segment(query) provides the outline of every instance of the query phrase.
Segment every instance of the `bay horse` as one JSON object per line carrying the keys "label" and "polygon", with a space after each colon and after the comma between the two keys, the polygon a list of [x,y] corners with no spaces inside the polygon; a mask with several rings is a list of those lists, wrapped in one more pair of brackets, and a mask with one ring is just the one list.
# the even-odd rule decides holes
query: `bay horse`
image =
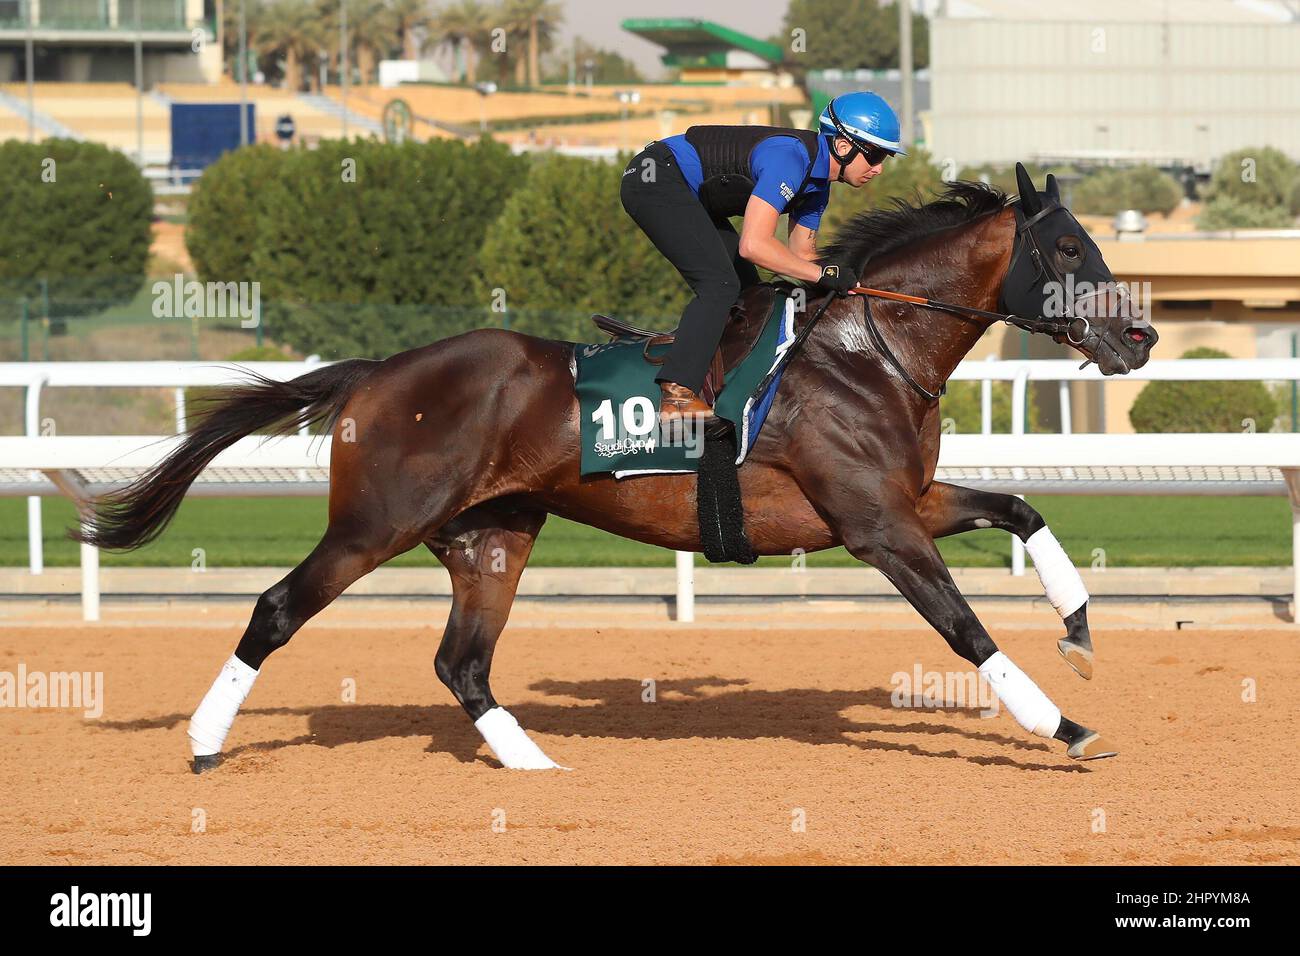
{"label": "bay horse", "polygon": [[[1115,753],[1098,733],[1070,720],[996,645],[959,592],[934,539],[984,527],[1001,528],[1023,539],[1068,633],[1058,647],[1081,676],[1091,676],[1092,652],[1082,580],[1036,510],[1020,499],[934,480],[941,430],[937,399],[941,386],[990,324],[1001,318],[1072,345],[1105,374],[1122,374],[1147,362],[1156,332],[1113,291],[1079,294],[1057,315],[1045,306],[1062,288],[1113,288],[1113,277],[1086,231],[1062,204],[1052,176],[1041,194],[1018,166],[1019,199],[980,183],[953,182],[937,200],[863,213],[845,225],[824,258],[857,263],[865,284],[914,293],[908,302],[837,296],[829,302],[788,366],[763,430],[739,472],[746,528],[756,553],[779,556],[843,546],[860,561],[878,568],[960,657],[979,668],[1015,720],[1029,733],[1064,742],[1068,756],[1084,760]],[[332,429],[328,528],[306,559],[260,596],[239,644],[193,716],[189,729],[195,773],[216,766],[233,721],[266,658],[355,581],[390,559],[423,543],[452,575],[453,602],[434,668],[506,768],[557,768],[496,699],[488,683],[492,658],[533,544],[549,513],[667,549],[700,550],[693,475],[581,478],[573,343],[483,328],[376,361],[344,360],[286,382],[259,379],[228,389],[176,450],[139,480],[101,500],[76,537],[105,549],[133,549],[156,538],[173,516],[190,484],[221,450],[249,433],[287,432],[317,421]],[[772,289],[760,285],[745,292],[740,315],[766,315]]]}

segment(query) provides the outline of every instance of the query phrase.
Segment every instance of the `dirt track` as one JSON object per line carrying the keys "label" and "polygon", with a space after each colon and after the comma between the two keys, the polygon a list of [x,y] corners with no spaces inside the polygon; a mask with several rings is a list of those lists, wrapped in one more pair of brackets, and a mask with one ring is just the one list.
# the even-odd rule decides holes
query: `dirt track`
{"label": "dirt track", "polygon": [[[239,628],[11,627],[0,630],[0,671],[103,670],[106,708],[97,721],[70,710],[0,709],[4,796],[0,804],[0,863],[951,863],[1300,863],[1300,814],[1293,744],[1300,663],[1293,634],[1276,631],[1110,631],[1099,634],[1098,674],[1091,684],[1074,676],[1054,651],[1055,631],[994,631],[1002,646],[1075,719],[1102,731],[1122,752],[1116,759],[1079,766],[1058,745],[1029,737],[1006,715],[980,718],[977,706],[939,710],[891,706],[891,674],[959,667],[937,636],[916,630],[742,630],[701,626],[689,629],[509,628],[498,650],[493,689],[549,754],[573,772],[536,774],[501,770],[431,669],[439,627],[362,630],[310,626],[270,660],[230,737],[226,764],[201,778],[188,773],[185,723],[238,637]],[[1242,702],[1243,678],[1256,680],[1258,702]],[[344,679],[356,680],[356,703],[341,702]],[[657,702],[643,702],[643,680],[656,680]],[[802,809],[807,832],[792,832]],[[192,832],[198,810],[206,832]]]}

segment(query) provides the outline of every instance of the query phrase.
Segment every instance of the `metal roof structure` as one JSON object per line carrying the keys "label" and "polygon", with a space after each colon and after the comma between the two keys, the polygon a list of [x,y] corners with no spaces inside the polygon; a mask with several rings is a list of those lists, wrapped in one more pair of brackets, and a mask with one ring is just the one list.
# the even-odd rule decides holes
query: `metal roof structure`
{"label": "metal roof structure", "polygon": [[[710,21],[688,18],[634,18],[622,21],[622,28],[664,48],[668,51],[661,59],[665,66],[681,68],[702,68],[769,67],[783,61],[783,50],[775,45]],[[748,55],[749,63],[736,63],[735,52]]]}

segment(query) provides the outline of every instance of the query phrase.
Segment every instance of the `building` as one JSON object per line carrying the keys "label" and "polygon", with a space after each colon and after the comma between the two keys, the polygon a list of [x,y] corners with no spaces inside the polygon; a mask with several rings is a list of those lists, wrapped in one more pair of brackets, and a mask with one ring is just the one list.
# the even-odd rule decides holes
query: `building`
{"label": "building", "polygon": [[1023,161],[1141,162],[1206,169],[1217,156],[1243,146],[1272,145],[1300,159],[1300,2],[1293,0],[1010,0],[931,0],[931,99],[928,126],[933,154],[961,165]]}
{"label": "building", "polygon": [[776,83],[790,86],[793,78],[781,68],[784,53],[780,47],[710,21],[682,18],[656,18],[652,19],[629,19],[622,22],[623,29],[666,49],[661,61],[665,66],[679,71],[681,83],[734,83],[760,85]]}
{"label": "building", "polygon": [[135,43],[140,40],[145,88],[161,82],[215,82],[221,76],[221,53],[217,42],[213,0],[0,0],[0,83],[22,82],[27,76],[26,49],[29,33],[34,52],[33,67],[35,81],[135,83]]}

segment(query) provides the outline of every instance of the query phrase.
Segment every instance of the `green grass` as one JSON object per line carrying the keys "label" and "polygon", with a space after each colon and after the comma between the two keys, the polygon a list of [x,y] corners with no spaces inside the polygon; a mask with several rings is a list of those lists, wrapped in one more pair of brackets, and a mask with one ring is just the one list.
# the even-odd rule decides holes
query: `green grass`
{"label": "green grass", "polygon": [[[1141,566],[1289,565],[1291,559],[1290,512],[1285,498],[1044,496],[1032,499],[1077,565],[1090,566],[1097,548],[1104,549],[1108,567]],[[185,566],[193,562],[192,549],[203,548],[207,567],[296,564],[311,550],[327,523],[325,499],[189,499],[158,543],[125,555],[104,554],[105,566]],[[671,566],[672,553],[552,517],[541,532],[531,564],[543,566]],[[1009,536],[989,529],[941,540],[943,556],[953,567],[1004,567],[1009,565]],[[64,499],[46,499],[43,504],[46,563],[51,566],[76,566],[78,547],[62,535],[75,520],[74,508]],[[0,499],[0,567],[27,565],[26,504],[24,499]],[[857,563],[841,548],[806,556],[808,567],[852,566]],[[425,566],[437,563],[423,547],[393,560],[397,566]],[[762,564],[787,567],[790,558],[764,558]]]}

